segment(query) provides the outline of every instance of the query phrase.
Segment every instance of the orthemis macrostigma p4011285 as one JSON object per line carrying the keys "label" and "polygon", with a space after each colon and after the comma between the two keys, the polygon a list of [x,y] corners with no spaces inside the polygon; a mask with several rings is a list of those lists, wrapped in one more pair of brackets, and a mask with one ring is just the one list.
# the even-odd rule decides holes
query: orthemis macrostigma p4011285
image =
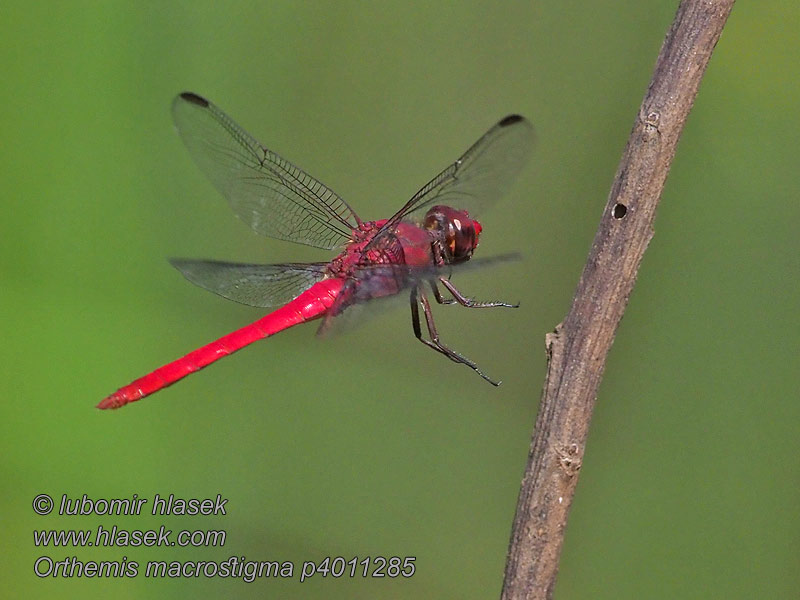
{"label": "orthemis macrostigma p4011285", "polygon": [[[461,294],[451,281],[449,267],[471,259],[483,227],[474,219],[480,209],[503,195],[527,160],[535,138],[529,121],[516,114],[501,119],[459,158],[431,180],[390,218],[364,222],[334,191],[259,143],[213,103],[189,91],[177,96],[171,108],[177,129],[195,162],[228,201],[236,214],[259,234],[329,250],[342,249],[336,257],[325,263],[242,264],[204,260],[178,259],[170,261],[189,281],[228,299],[256,307],[279,307],[268,315],[126,385],[104,399],[98,408],[117,408],[151,394],[256,341],[303,322],[322,318],[321,331],[326,330],[333,318],[352,305],[410,290],[413,332],[420,341],[455,362],[465,365],[489,382],[498,385],[472,361],[440,342],[425,289],[429,286],[436,302],[475,308],[517,306],[502,302],[477,302]],[[427,328],[427,338],[421,328],[420,308]],[[450,294],[446,299],[441,293],[440,285]]]}

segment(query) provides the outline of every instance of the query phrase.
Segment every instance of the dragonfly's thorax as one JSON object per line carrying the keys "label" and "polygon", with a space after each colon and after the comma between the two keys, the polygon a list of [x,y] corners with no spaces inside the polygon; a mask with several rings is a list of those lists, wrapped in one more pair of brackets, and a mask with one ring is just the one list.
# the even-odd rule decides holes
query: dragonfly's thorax
{"label": "dragonfly's thorax", "polygon": [[403,264],[404,259],[402,248],[395,240],[395,236],[387,232],[381,235],[380,243],[372,243],[376,234],[387,220],[361,222],[358,227],[352,231],[351,238],[343,250],[329,265],[329,269],[334,276],[350,276],[357,270],[369,265],[388,264]]}
{"label": "dragonfly's thorax", "polygon": [[361,223],[352,233],[351,239],[340,254],[331,261],[328,266],[329,276],[343,278],[352,282],[348,292],[355,303],[373,298],[396,294],[408,284],[410,278],[419,268],[428,269],[437,264],[433,248],[437,244],[438,234],[413,223],[401,222],[389,230],[381,230],[388,220]]}

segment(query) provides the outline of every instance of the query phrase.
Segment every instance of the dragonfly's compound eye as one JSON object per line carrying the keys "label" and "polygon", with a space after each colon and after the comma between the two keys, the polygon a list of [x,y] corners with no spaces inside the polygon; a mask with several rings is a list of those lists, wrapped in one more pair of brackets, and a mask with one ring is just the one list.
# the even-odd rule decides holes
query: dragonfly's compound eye
{"label": "dragonfly's compound eye", "polygon": [[427,229],[441,232],[444,239],[444,245],[451,263],[461,262],[469,259],[478,243],[478,237],[482,229],[479,223],[470,219],[467,212],[444,206],[434,206],[426,214],[424,225]]}

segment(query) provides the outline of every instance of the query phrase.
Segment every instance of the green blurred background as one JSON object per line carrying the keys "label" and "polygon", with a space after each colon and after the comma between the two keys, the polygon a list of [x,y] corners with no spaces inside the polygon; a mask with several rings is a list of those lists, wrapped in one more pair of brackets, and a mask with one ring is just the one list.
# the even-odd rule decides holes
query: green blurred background
{"label": "green blurred background", "polygon": [[[545,369],[543,338],[566,314],[617,165],[677,1],[612,0],[596,2],[456,3],[421,9],[405,3],[63,3],[5,2],[0,27],[3,218],[0,223],[2,335],[2,595],[7,598],[198,598],[493,598],[499,595],[510,528]],[[800,589],[800,459],[798,439],[800,372],[798,199],[800,3],[788,0],[738,3],[718,45],[678,149],[649,248],[605,372],[555,590],[559,598],[790,598]],[[241,223],[191,162],[171,124],[169,102],[184,89],[212,98],[263,142],[333,187],[367,219],[386,217],[500,117],[518,111],[536,123],[538,143],[534,159],[509,197],[485,216],[480,256],[521,251],[524,261],[456,278],[461,289],[478,297],[521,301],[515,312],[434,307],[442,337],[506,383],[497,390],[414,340],[405,303],[342,335],[318,341],[310,324],[261,342],[151,398],[117,412],[96,411],[93,404],[124,383],[264,314],[220,299],[186,283],[164,260],[168,255],[266,262],[327,259],[325,252],[257,237]],[[220,560],[231,556],[300,562],[332,556],[417,556],[413,578],[280,580],[36,578],[32,563],[42,555],[83,560]],[[30,504],[37,493],[111,498],[164,496],[229,498],[225,517],[36,517]],[[93,529],[100,524],[135,529],[225,529],[229,535],[223,548],[35,548],[31,531],[48,528]]]}

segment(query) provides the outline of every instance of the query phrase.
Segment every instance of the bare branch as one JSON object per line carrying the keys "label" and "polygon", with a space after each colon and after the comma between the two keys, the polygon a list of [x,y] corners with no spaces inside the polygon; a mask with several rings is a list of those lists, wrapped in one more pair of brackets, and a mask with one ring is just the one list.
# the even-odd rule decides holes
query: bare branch
{"label": "bare branch", "polygon": [[554,587],[567,519],[577,483],[597,391],[613,339],[634,284],[642,258],[652,236],[656,210],[684,123],[695,99],[702,76],[735,0],[683,0],[661,49],[653,75],[616,174],[606,207],[567,317],[547,338],[548,370],[513,525],[502,593],[502,600],[551,598]]}

